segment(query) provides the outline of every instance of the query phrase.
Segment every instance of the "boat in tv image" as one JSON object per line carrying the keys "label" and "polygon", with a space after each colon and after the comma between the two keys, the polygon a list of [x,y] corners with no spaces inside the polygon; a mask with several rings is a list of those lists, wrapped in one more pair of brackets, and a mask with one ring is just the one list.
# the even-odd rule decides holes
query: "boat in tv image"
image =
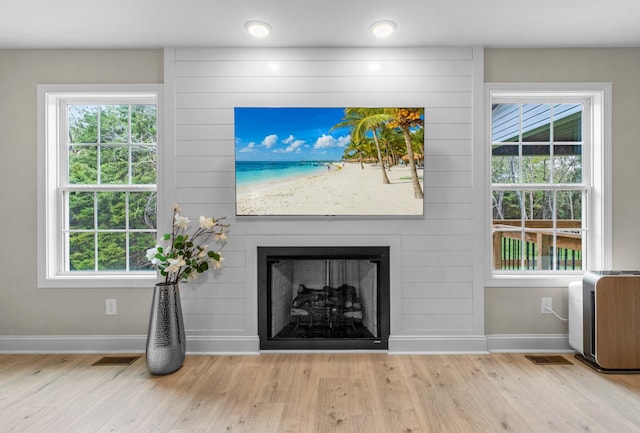
{"label": "boat in tv image", "polygon": [[234,112],[235,137],[236,215],[244,216],[422,216],[424,212],[424,108],[388,107],[373,108],[357,107],[312,108],[308,107],[235,107]]}

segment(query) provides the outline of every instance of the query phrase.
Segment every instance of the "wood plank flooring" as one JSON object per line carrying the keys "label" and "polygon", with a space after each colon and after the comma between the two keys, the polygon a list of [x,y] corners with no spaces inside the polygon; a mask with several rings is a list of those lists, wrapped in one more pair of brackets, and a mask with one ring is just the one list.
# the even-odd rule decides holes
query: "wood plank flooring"
{"label": "wood plank flooring", "polygon": [[223,432],[298,433],[353,432],[370,433],[409,433],[582,432],[637,433],[640,429],[640,375],[606,375],[595,372],[569,355],[564,355],[573,365],[535,365],[521,354],[463,355],[389,355],[381,353],[330,353],[298,354],[289,353],[252,356],[188,356],[182,369],[172,375],[157,377],[149,375],[143,357],[129,366],[92,366],[102,355],[0,355],[0,433],[62,432],[201,433]]}

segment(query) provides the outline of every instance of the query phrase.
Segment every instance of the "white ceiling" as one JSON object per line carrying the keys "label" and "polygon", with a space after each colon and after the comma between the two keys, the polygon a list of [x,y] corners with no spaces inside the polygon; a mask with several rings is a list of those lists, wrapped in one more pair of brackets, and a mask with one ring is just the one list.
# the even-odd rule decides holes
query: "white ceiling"
{"label": "white ceiling", "polygon": [[[348,47],[451,46],[523,47],[579,47],[640,46],[640,0],[0,0],[0,48],[107,48],[192,47]],[[398,24],[397,32],[385,40],[375,39],[368,30],[370,23],[380,19],[392,19]],[[253,19],[266,20],[275,30],[268,39],[255,39],[244,32],[244,22]]]}

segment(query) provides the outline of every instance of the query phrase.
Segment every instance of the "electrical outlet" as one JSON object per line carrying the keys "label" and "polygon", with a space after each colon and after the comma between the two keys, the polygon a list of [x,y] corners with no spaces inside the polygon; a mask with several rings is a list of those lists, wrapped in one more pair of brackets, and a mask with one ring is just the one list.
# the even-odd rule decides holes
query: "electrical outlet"
{"label": "electrical outlet", "polygon": [[552,298],[542,298],[541,301],[541,314],[552,314],[551,309],[552,311]]}
{"label": "electrical outlet", "polygon": [[106,315],[117,315],[117,303],[116,299],[106,299],[105,302],[106,311]]}

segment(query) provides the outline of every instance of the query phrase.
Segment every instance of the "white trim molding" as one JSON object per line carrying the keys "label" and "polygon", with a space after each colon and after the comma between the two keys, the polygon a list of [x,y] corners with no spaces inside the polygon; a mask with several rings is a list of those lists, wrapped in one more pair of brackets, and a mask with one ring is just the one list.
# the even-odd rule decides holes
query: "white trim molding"
{"label": "white trim molding", "polygon": [[[65,208],[62,191],[70,186],[63,175],[67,170],[68,158],[63,150],[65,131],[61,126],[65,121],[64,103],[136,103],[153,104],[160,108],[157,114],[157,146],[160,150],[164,148],[163,137],[163,84],[108,84],[90,85],[54,84],[39,84],[37,88],[37,228],[37,272],[39,288],[118,288],[147,287],[158,278],[156,273],[147,271],[107,271],[78,272],[70,271],[66,258],[68,253],[64,247],[65,239],[63,231]],[[122,184],[122,189],[152,191],[158,187]],[[102,185],[90,185],[94,188]],[[162,174],[158,172],[158,180]]]}
{"label": "white trim molding", "polygon": [[[465,335],[455,336],[444,335],[440,336],[390,336],[388,353],[394,355],[417,354],[483,354],[503,352],[508,353],[572,353],[576,352],[569,346],[568,334],[495,334],[486,336]],[[81,354],[104,353],[145,353],[146,335],[87,335],[81,336],[59,335],[20,335],[18,336],[0,336],[0,354]],[[191,355],[257,355],[261,353],[259,349],[259,337],[255,336],[187,336],[187,353]]]}
{"label": "white trim molding", "polygon": [[5,354],[11,353],[38,354],[80,354],[103,353],[141,353],[145,352],[146,335],[84,335],[80,336],[74,335],[21,335],[17,336],[3,335],[0,339],[0,353]]}
{"label": "white trim molding", "polygon": [[458,336],[444,335],[415,335],[393,336],[389,336],[389,353],[398,355],[405,354],[487,354],[487,341],[484,335],[462,335]]}
{"label": "white trim molding", "polygon": [[559,272],[519,272],[511,274],[492,273],[492,245],[488,237],[491,232],[491,210],[489,206],[490,161],[487,143],[491,128],[491,113],[490,104],[498,98],[518,98],[529,101],[567,100],[581,99],[589,102],[589,112],[586,116],[592,122],[588,131],[590,146],[589,157],[584,163],[584,170],[590,174],[589,211],[583,216],[588,228],[585,245],[589,253],[583,269],[610,269],[612,261],[612,117],[612,84],[607,82],[565,82],[560,83],[485,83],[485,100],[484,139],[473,144],[477,159],[484,165],[475,167],[479,172],[474,179],[479,182],[476,188],[483,199],[475,203],[474,214],[480,215],[484,229],[480,231],[485,235],[484,242],[478,240],[478,247],[483,249],[485,280],[485,287],[565,287],[572,281],[582,276],[582,272],[569,273]]}
{"label": "white trim molding", "polygon": [[487,340],[489,352],[494,353],[504,352],[505,353],[576,353],[569,345],[568,334],[493,334],[487,336]]}
{"label": "white trim molding", "polygon": [[[82,354],[105,353],[144,353],[146,346],[146,335],[85,335],[81,336],[65,335],[19,335],[17,336],[0,336],[0,354]],[[257,336],[187,336],[187,353],[203,355],[208,354],[228,355],[233,354],[258,354],[259,341]]]}
{"label": "white trim molding", "polygon": [[187,353],[203,355],[211,354],[220,355],[256,355],[260,353],[259,348],[259,337],[257,336],[187,336]]}

